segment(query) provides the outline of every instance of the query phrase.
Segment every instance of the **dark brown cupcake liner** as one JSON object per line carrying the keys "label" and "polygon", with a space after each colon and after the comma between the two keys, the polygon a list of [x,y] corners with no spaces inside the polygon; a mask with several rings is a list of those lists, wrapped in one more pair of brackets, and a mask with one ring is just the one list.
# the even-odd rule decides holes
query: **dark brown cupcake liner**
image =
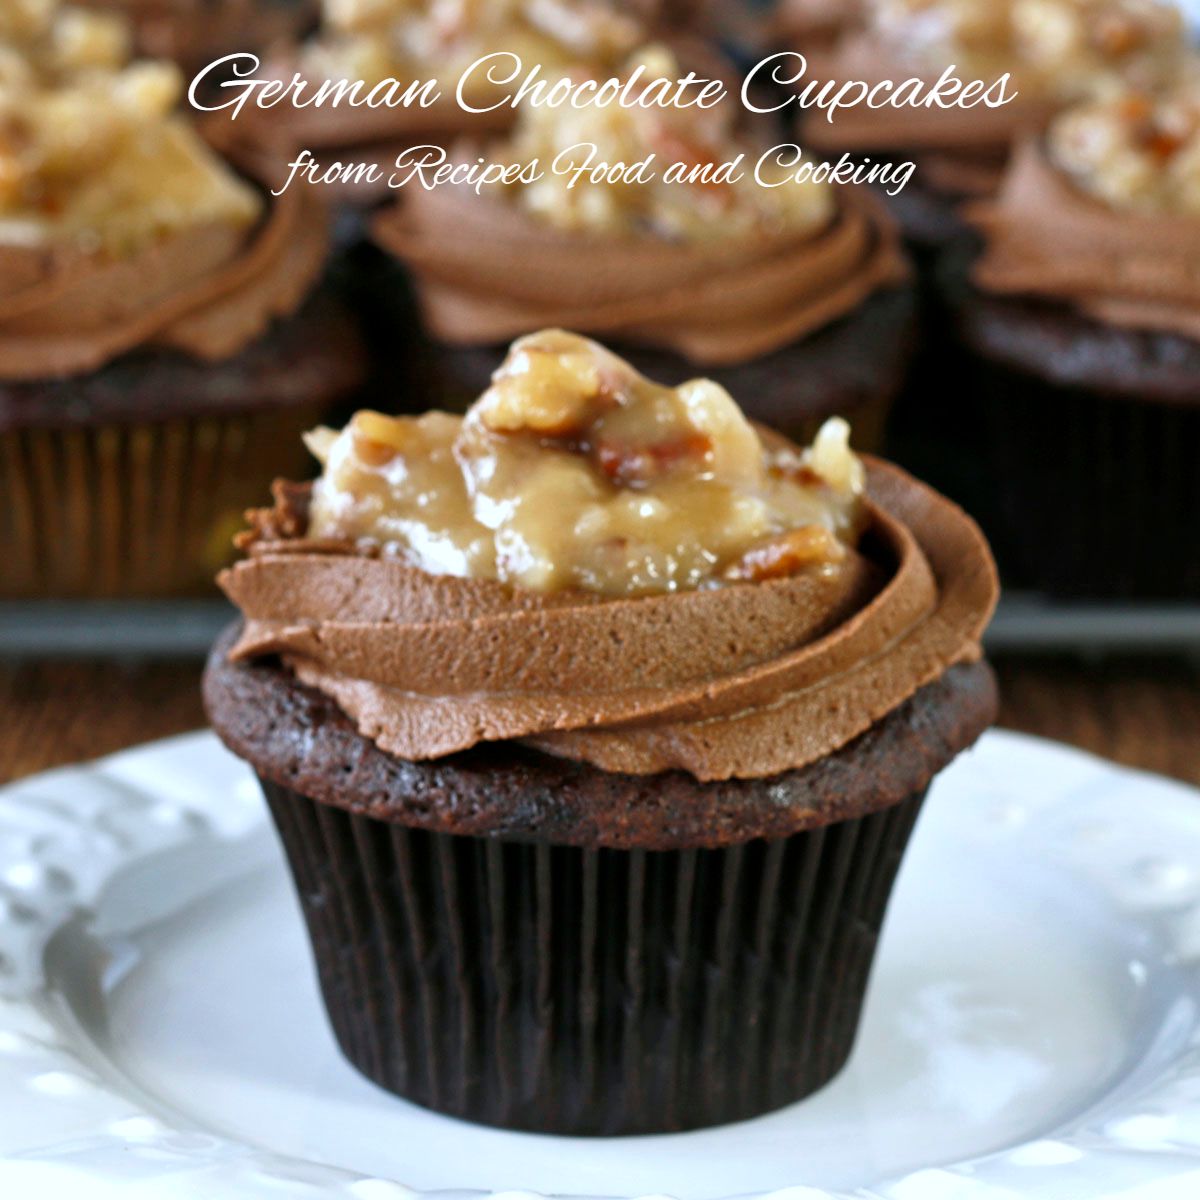
{"label": "dark brown cupcake liner", "polygon": [[773,841],[758,840],[726,848],[671,851],[610,850],[432,833],[318,803],[264,778],[262,784],[292,868],[331,1024],[345,1056],[366,1076],[398,1095],[438,1112],[496,1126],[570,1135],[615,1135],[684,1130],[745,1119],[794,1102],[821,1087],[841,1069],[853,1046],[876,944],[896,873],[925,793],[875,813]]}
{"label": "dark brown cupcake liner", "polygon": [[164,596],[212,591],[212,574],[232,556],[232,536],[244,525],[244,510],[262,502],[273,477],[303,477],[310,465],[300,435],[319,421],[328,405],[305,403],[234,413],[62,427],[12,427],[0,432],[0,598],[91,598]]}
{"label": "dark brown cupcake liner", "polygon": [[977,366],[999,509],[994,539],[1002,568],[1010,582],[1063,598],[1173,600],[1200,598],[1200,542],[1195,529],[1200,510],[1200,478],[1194,455],[1200,443],[1200,404],[1164,401],[1054,384],[1002,363],[980,361]]}

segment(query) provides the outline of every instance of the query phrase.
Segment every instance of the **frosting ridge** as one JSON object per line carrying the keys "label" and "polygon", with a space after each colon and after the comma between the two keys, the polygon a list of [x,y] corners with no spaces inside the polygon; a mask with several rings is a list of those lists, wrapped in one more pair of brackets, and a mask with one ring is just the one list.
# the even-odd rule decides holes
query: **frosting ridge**
{"label": "frosting ridge", "polygon": [[994,202],[972,206],[967,215],[985,236],[984,252],[973,267],[973,281],[983,290],[996,293],[1037,295],[1069,303],[1084,313],[1119,326],[1166,331],[1200,339],[1200,222],[1188,215],[1118,210],[1078,189],[1051,165],[1039,140],[1027,138],[1018,149],[1003,188]]}

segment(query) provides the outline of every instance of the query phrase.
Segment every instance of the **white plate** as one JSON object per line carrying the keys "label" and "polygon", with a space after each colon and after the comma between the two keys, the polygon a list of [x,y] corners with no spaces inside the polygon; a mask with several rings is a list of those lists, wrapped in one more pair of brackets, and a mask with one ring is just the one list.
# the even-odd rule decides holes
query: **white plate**
{"label": "white plate", "polygon": [[786,1191],[786,1200],[855,1196],[899,1200],[1071,1200],[1200,1197],[1200,794],[1179,784],[1119,769],[1078,752],[1012,734],[993,733],[938,780],[906,862],[891,910],[856,1052],[847,1071],[814,1098],[744,1125],[668,1137],[589,1141],[506,1134],[431,1115],[376,1090],[340,1060],[319,1003],[301,921],[279,851],[249,773],[204,733],[135,750],[86,767],[55,772],[0,790],[0,1197],[85,1200],[106,1196],[238,1200],[317,1196],[377,1200],[423,1192],[530,1192],[600,1196],[667,1194],[689,1200]]}

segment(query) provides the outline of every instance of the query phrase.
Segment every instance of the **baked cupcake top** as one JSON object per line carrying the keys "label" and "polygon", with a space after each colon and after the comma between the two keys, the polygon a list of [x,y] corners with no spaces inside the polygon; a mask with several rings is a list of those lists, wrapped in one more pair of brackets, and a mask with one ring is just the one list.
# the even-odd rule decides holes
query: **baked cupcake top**
{"label": "baked cupcake top", "polygon": [[299,193],[273,201],[257,183],[263,169],[252,163],[240,174],[216,155],[176,110],[182,85],[177,69],[168,63],[127,62],[122,40],[105,20],[42,3],[18,21],[10,11],[8,31],[0,43],[0,379],[34,379],[88,372],[139,346],[169,346],[202,358],[227,358],[258,336],[273,317],[295,309],[324,262],[326,224],[312,197]]}
{"label": "baked cupcake top", "polygon": [[905,149],[927,153],[921,164],[932,184],[968,194],[989,194],[997,184],[1005,150],[1025,131],[1040,128],[1063,103],[1101,92],[1125,79],[1147,86],[1173,75],[1187,54],[1182,14],[1166,0],[868,0],[864,24],[848,30],[830,51],[817,51],[805,79],[901,80],[911,76],[932,81],[951,65],[960,79],[992,81],[1009,72],[1011,101],[997,108],[870,107],[865,104],[839,111],[831,123],[819,114],[806,121],[805,134],[814,145],[850,149]]}
{"label": "baked cupcake top", "polygon": [[[763,166],[766,183],[755,181],[754,163],[764,150],[737,128],[732,104],[709,108],[527,108],[511,137],[494,143],[456,147],[456,159],[518,164],[539,161],[542,179],[484,186],[407,186],[401,202],[377,216],[375,238],[415,270],[429,327],[443,341],[494,344],[549,323],[680,352],[700,366],[742,362],[779,348],[850,312],[870,294],[905,278],[905,265],[892,224],[865,189],[787,180],[780,169]],[[567,146],[595,144],[597,161],[634,163],[656,156],[645,181],[578,179],[552,171],[551,163]],[[625,65],[646,89],[679,76],[678,64],[667,49],[649,46]],[[693,182],[666,181],[666,172],[676,162],[710,174]],[[740,181],[711,178],[712,172],[741,153],[745,156]]]}
{"label": "baked cupcake top", "polygon": [[966,515],[893,467],[859,460],[847,448],[844,425],[832,422],[806,452],[749,425],[731,398],[713,383],[658,388],[587,339],[552,331],[518,341],[491,388],[465,417],[390,418],[362,413],[341,433],[314,437],[325,471],[312,490],[281,487],[275,508],[257,515],[246,558],[220,579],[246,620],[233,659],[280,655],[300,680],[331,698],[379,748],[408,760],[437,759],[485,742],[516,740],[549,753],[636,776],[680,767],[699,780],[765,777],[807,765],[844,745],[956,663],[973,662],[995,599],[996,579],[985,543]]}
{"label": "baked cupcake top", "polygon": [[1165,91],[1156,94],[1125,87],[1066,110],[1053,121],[1043,138],[1025,141],[995,202],[975,206],[968,215],[984,235],[984,251],[972,270],[975,283],[986,292],[1037,296],[1064,301],[1086,314],[1113,325],[1178,333],[1200,340],[1200,70],[1192,70]]}

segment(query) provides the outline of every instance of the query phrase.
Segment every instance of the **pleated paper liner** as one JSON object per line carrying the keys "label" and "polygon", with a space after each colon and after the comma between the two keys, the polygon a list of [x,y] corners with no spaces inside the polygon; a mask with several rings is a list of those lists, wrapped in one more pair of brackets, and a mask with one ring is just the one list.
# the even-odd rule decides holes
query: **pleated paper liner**
{"label": "pleated paper liner", "polygon": [[818,1089],[839,1071],[852,1049],[878,936],[894,879],[924,793],[877,813],[785,838],[709,850],[655,851],[592,849],[425,832],[324,805],[263,779],[263,786],[293,871],[332,1027],[349,1062],[383,1087],[426,1108],[489,1125],[569,1135],[616,1135],[683,1130],[740,1120],[789,1104]]}
{"label": "pleated paper liner", "polygon": [[1171,600],[1200,599],[1200,471],[1196,466],[1200,443],[1200,403],[1166,403],[1054,385],[990,361],[981,365],[980,376],[1002,524],[995,539],[1003,568],[1013,581],[1063,598]]}
{"label": "pleated paper liner", "polygon": [[14,428],[0,435],[0,598],[90,598],[167,596],[211,591],[213,574],[232,556],[232,535],[244,525],[243,510],[264,503],[275,476],[303,477],[312,466],[300,435],[318,423],[328,405],[304,403],[228,415],[185,417],[74,428]]}

